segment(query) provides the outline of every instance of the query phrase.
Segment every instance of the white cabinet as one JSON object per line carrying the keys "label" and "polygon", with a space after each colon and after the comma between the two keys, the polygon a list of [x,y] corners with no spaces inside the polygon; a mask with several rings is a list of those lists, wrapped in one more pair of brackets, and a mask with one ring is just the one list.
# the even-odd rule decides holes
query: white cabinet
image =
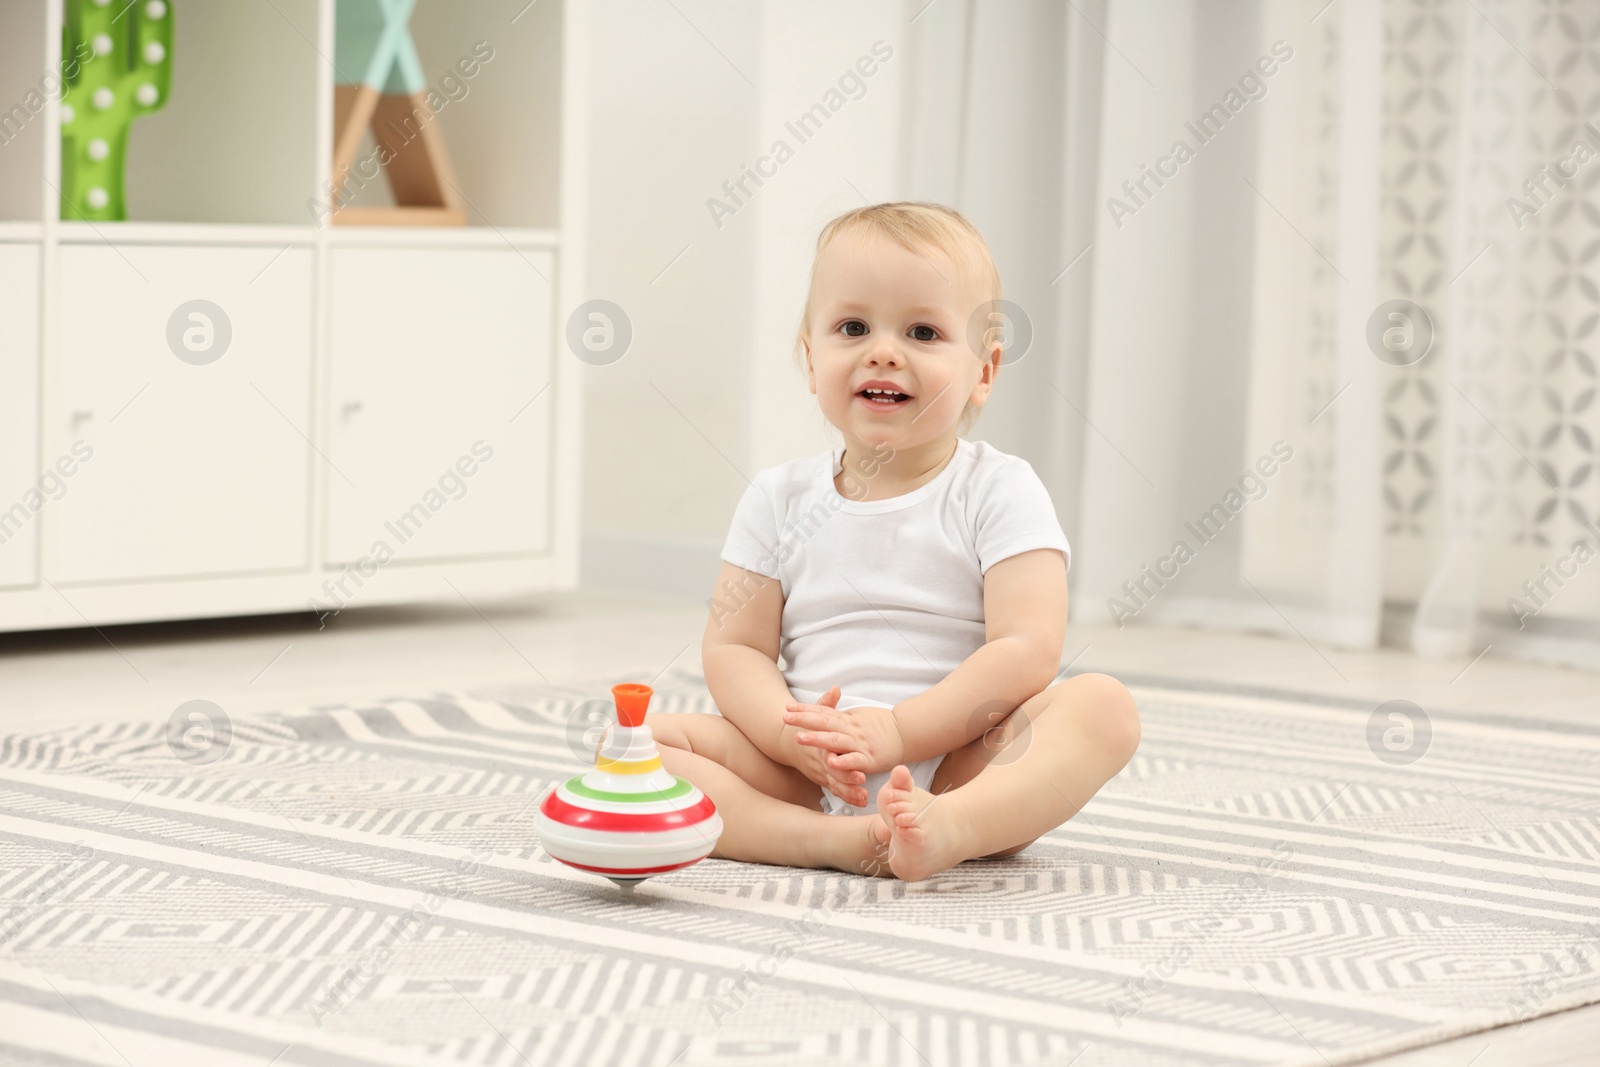
{"label": "white cabinet", "polygon": [[55,504],[71,483],[59,474],[43,475],[38,452],[39,282],[40,247],[36,244],[0,244],[0,586],[29,584],[36,580],[40,512]]}
{"label": "white cabinet", "polygon": [[54,506],[58,528],[53,579],[69,583],[282,571],[307,567],[312,419],[311,403],[313,252],[307,247],[114,246],[90,243],[60,248],[58,439],[85,442],[93,453],[72,478],[70,491]]}
{"label": "white cabinet", "polygon": [[[409,33],[441,103],[429,112],[453,165],[450,180],[469,204],[465,226],[411,226],[403,216],[367,226],[329,216],[338,81],[332,66],[339,0],[175,3],[168,98],[131,131],[126,162],[126,220],[88,220],[60,206],[74,172],[61,152],[63,125],[93,101],[38,91],[40,72],[59,69],[66,27],[62,0],[0,0],[0,108],[22,99],[0,152],[0,631],[279,612],[316,613],[324,624],[347,607],[438,601],[480,603],[578,584],[582,362],[564,350],[564,321],[590,294],[585,279],[589,0],[546,0],[508,14],[501,0],[418,0]],[[392,191],[375,152],[358,161],[359,206],[381,207]]]}
{"label": "white cabinet", "polygon": [[549,549],[552,440],[551,283],[556,278],[554,257],[548,250],[531,248],[336,248],[331,251],[329,446],[327,560],[348,564],[386,549],[396,566],[417,561],[538,553]]}

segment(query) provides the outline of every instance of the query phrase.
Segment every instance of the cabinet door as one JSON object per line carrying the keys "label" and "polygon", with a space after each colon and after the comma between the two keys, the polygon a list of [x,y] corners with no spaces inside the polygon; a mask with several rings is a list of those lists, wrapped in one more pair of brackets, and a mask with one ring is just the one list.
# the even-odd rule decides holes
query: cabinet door
{"label": "cabinet door", "polygon": [[330,459],[340,473],[329,480],[328,559],[338,564],[387,553],[395,562],[536,553],[547,549],[551,383],[550,339],[554,258],[548,251],[499,249],[342,249],[332,252]]}
{"label": "cabinet door", "polygon": [[[38,452],[39,364],[39,295],[40,251],[37,245],[0,243],[0,586],[33,584],[36,580],[39,513],[70,489],[70,480],[55,472],[43,473]],[[68,456],[62,470],[71,470],[75,463]]]}
{"label": "cabinet door", "polygon": [[63,440],[84,439],[93,449],[61,503],[56,580],[99,581],[282,571],[307,567],[311,449],[312,253],[305,248],[67,245],[60,254],[60,351]]}

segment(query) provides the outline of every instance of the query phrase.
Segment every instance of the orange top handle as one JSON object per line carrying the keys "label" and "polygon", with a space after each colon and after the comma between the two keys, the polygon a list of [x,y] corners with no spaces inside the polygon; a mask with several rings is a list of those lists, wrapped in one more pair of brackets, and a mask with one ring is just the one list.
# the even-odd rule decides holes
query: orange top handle
{"label": "orange top handle", "polygon": [[637,683],[624,683],[611,687],[617,712],[617,719],[619,724],[626,727],[638,727],[643,725],[649,702],[653,692],[650,686]]}

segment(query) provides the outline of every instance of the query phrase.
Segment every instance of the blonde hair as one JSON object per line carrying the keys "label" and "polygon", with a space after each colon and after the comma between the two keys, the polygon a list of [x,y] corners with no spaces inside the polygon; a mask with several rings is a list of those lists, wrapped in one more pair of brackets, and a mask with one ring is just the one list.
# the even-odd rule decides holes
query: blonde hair
{"label": "blonde hair", "polygon": [[[805,348],[812,309],[817,267],[822,251],[841,233],[860,232],[888,238],[915,254],[938,251],[954,264],[966,268],[984,303],[999,301],[1002,295],[1000,274],[982,234],[973,223],[957,210],[935,202],[903,201],[869,205],[843,213],[826,223],[819,234],[808,282],[808,290],[795,338],[793,354],[802,371],[805,365]],[[958,432],[964,434],[978,411],[969,403],[962,412]]]}

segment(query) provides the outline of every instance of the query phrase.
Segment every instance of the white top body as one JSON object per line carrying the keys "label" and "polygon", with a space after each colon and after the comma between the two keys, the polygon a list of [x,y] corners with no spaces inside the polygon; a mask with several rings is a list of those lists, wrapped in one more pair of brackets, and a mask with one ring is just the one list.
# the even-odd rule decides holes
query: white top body
{"label": "white top body", "polygon": [[[984,572],[1002,559],[1037,548],[1059,549],[1070,567],[1070,547],[1045,486],[1027,462],[986,444],[958,438],[956,454],[932,480],[907,494],[880,500],[845,499],[832,480],[842,469],[842,447],[759,471],[738,505],[720,558],[781,582],[784,598],[780,649],[786,681],[797,700],[813,701],[837,683],[841,688],[840,709],[870,704],[888,707],[930,689],[986,642],[983,603]],[[722,589],[711,605],[714,613],[736,610],[750,595],[738,589]]]}

